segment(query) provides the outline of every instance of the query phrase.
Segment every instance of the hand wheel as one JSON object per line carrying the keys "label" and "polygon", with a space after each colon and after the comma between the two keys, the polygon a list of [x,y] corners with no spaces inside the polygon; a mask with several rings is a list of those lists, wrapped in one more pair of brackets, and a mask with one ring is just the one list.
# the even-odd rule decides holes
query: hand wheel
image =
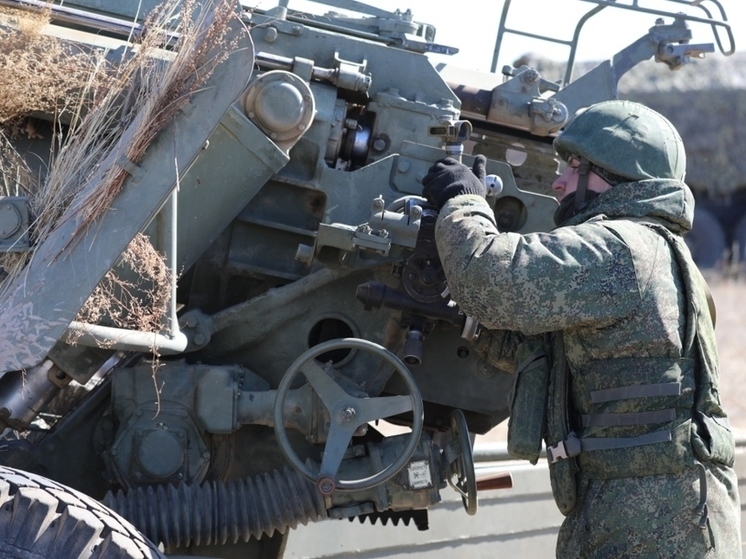
{"label": "hand wheel", "polygon": [[[278,387],[274,410],[274,429],[280,448],[290,463],[306,478],[316,483],[321,493],[327,495],[338,489],[345,490],[357,490],[366,489],[385,482],[401,470],[410,460],[418,445],[424,420],[422,398],[413,376],[402,361],[387,349],[375,343],[360,338],[347,338],[333,340],[316,345],[299,356],[286,372]],[[354,480],[340,480],[338,474],[342,460],[356,430],[365,423],[408,412],[413,412],[412,430],[404,450],[398,458],[380,471],[368,477]],[[376,354],[392,365],[407,385],[410,395],[367,398],[360,398],[349,395],[314,358],[327,352],[341,349],[358,349]],[[291,446],[284,425],[283,411],[285,400],[291,385],[299,373],[303,374],[330,414],[330,426],[319,471],[315,472],[301,460]]]}

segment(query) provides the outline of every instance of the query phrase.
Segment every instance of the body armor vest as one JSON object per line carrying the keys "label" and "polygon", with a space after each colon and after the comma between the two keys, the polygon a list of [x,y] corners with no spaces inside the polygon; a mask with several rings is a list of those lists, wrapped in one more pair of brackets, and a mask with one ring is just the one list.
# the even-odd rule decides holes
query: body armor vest
{"label": "body armor vest", "polygon": [[[652,220],[603,221],[632,247],[636,237],[637,221],[661,234],[672,248],[681,269],[686,293],[687,314],[682,356],[678,358],[630,358],[601,360],[589,363],[579,370],[570,371],[564,354],[564,340],[560,331],[545,348],[552,356],[551,372],[547,371],[546,391],[532,397],[535,404],[543,400],[546,406],[538,405],[526,425],[534,425],[537,417],[546,418],[545,436],[553,493],[560,511],[568,515],[576,505],[576,477],[578,473],[596,479],[607,479],[677,473],[699,461],[720,463],[732,467],[734,456],[734,441],[717,393],[718,373],[707,285],[692,260],[682,238]],[[536,429],[522,429],[523,420],[514,408],[515,416],[510,427],[509,446],[512,437],[514,448],[534,448],[522,438],[536,435]],[[528,396],[521,394],[522,386],[530,387],[533,383],[523,383],[517,377],[514,402],[525,402]],[[524,404],[521,411],[525,413],[531,407]]]}

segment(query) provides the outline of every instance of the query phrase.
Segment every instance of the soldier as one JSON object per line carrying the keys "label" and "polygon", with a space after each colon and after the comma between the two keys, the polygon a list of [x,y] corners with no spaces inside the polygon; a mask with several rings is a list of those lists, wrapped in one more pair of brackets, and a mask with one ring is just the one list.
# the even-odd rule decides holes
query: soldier
{"label": "soldier", "polygon": [[685,151],[680,137],[670,121],[645,106],[627,101],[607,101],[592,106],[575,117],[553,143],[568,166],[553,185],[560,201],[553,232],[525,234],[499,233],[483,184],[485,159],[478,155],[472,170],[450,158],[435,163],[423,180],[423,195],[440,210],[435,235],[451,294],[465,312],[484,326],[475,347],[486,360],[516,375],[509,432],[510,451],[535,462],[544,437],[554,497],[565,518],[559,534],[556,554],[558,558],[667,557],[741,557],[740,516],[733,438],[718,396],[718,359],[714,333],[714,308],[706,285],[681,237],[692,225],[694,200],[685,180]]}

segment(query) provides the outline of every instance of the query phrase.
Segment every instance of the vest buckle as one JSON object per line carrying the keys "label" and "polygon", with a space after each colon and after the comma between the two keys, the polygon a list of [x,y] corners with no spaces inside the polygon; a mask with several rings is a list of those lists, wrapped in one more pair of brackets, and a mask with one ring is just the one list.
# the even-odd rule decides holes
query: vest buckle
{"label": "vest buckle", "polygon": [[559,441],[555,446],[547,446],[547,454],[551,464],[554,464],[560,460],[574,457],[580,454],[581,450],[581,441],[574,432],[568,434],[567,440]]}

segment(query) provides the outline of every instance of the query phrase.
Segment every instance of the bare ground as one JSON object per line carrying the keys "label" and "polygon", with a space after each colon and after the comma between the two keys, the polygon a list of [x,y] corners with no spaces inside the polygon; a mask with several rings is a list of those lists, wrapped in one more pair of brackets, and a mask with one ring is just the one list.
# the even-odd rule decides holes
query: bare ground
{"label": "bare ground", "polygon": [[746,384],[744,380],[744,363],[746,363],[746,287],[746,281],[720,280],[711,280],[710,285],[717,308],[717,323],[716,328],[721,370],[721,398],[734,428],[746,435]]}

